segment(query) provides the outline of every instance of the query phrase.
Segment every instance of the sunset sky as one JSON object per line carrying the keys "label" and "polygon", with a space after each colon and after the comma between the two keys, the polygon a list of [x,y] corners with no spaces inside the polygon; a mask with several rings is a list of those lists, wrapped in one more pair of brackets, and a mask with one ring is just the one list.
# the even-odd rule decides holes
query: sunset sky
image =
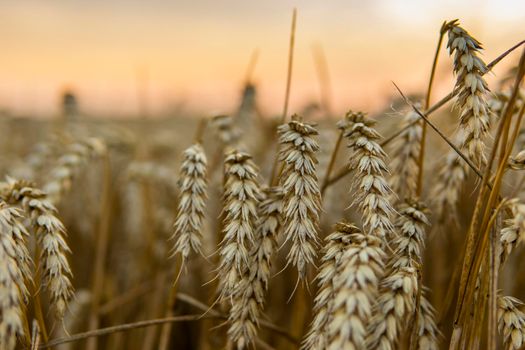
{"label": "sunset sky", "polygon": [[[507,48],[525,37],[525,0],[476,1],[382,0],[282,1],[204,0],[182,1],[154,0],[79,0],[27,1],[1,0],[0,9],[0,107],[15,114],[40,117],[56,114],[60,92],[66,87],[72,88],[78,96],[82,109],[86,114],[120,116],[138,114],[138,77],[148,74],[147,92],[151,114],[161,114],[182,103],[188,109],[207,114],[229,111],[237,105],[245,72],[252,53],[257,48],[259,57],[253,77],[259,89],[259,102],[264,112],[277,113],[282,109],[291,14],[294,6],[298,9],[297,37],[291,99],[291,112],[311,101],[319,99],[319,86],[311,46],[321,46],[325,54],[331,79],[334,110],[339,112],[351,107],[375,110],[381,108],[388,96],[395,93],[390,82],[394,81],[408,92],[414,92],[426,85],[440,26],[443,21],[457,18],[487,48],[483,56],[488,62]],[[444,51],[438,73],[438,91],[446,93],[452,85],[449,59]],[[507,65],[517,61],[517,54],[510,58]],[[495,70],[496,77],[504,72],[502,67]]]}

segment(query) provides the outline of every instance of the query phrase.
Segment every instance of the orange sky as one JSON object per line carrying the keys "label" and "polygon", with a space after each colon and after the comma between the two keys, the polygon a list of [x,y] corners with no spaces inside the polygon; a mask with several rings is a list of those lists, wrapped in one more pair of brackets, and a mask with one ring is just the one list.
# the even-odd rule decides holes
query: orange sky
{"label": "orange sky", "polygon": [[[16,114],[38,116],[56,113],[59,93],[64,86],[72,86],[77,93],[83,110],[89,114],[124,115],[137,113],[137,71],[147,70],[149,78],[148,93],[151,113],[162,113],[184,101],[187,108],[208,114],[228,111],[236,106],[244,73],[252,51],[257,48],[260,53],[254,76],[259,88],[260,105],[268,113],[278,113],[282,108],[286,70],[287,50],[291,11],[295,5],[298,9],[297,41],[291,100],[291,111],[299,109],[309,101],[319,99],[319,86],[311,50],[313,44],[322,44],[327,60],[332,84],[334,109],[339,112],[349,108],[379,109],[387,96],[394,93],[391,80],[409,92],[422,88],[426,83],[439,28],[443,20],[459,18],[464,26],[486,46],[485,59],[489,61],[505,49],[525,37],[525,0],[492,1],[457,1],[387,0],[279,1],[205,0],[183,1],[153,0],[93,0],[15,1],[7,0],[0,3],[0,107]],[[450,60],[443,54],[438,79],[443,91],[451,87]]]}

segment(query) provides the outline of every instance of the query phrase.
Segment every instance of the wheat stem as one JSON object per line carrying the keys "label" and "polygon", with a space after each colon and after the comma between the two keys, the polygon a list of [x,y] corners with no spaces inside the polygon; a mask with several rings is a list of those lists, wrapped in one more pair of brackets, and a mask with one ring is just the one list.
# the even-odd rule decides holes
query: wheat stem
{"label": "wheat stem", "polygon": [[202,319],[211,318],[225,318],[214,315],[207,315],[196,314],[192,315],[187,315],[156,319],[141,321],[109,327],[99,329],[76,334],[69,337],[56,339],[41,345],[40,348],[50,348],[62,344],[90,338],[103,336],[106,335],[135,329],[148,327],[162,324],[172,322],[198,321]]}
{"label": "wheat stem", "polygon": [[[295,7],[293,10],[291,28],[289,45],[288,60],[287,74],[285,96],[283,111],[281,117],[280,124],[284,124],[286,120],[288,111],[289,100],[291,84],[293,64],[294,51],[295,43],[295,33],[296,27],[297,11]],[[277,168],[280,150],[280,146],[278,143],[276,154],[270,175],[269,183],[269,187],[275,187],[277,180]]]}
{"label": "wheat stem", "polygon": [[332,114],[331,102],[332,98],[332,92],[329,72],[326,57],[322,45],[313,45],[312,48],[312,53],[314,60],[316,70],[320,87],[321,102],[321,106],[325,113],[329,116]]}
{"label": "wheat stem", "polygon": [[[91,312],[89,318],[89,326],[92,330],[98,328],[99,322],[99,309],[103,293],[104,283],[105,269],[109,240],[111,220],[112,192],[111,168],[109,158],[106,152],[103,161],[103,185],[101,199],[99,226],[97,236],[92,285],[92,291]],[[96,338],[91,338],[87,345],[87,350],[97,350],[97,345]]]}
{"label": "wheat stem", "polygon": [[344,134],[344,130],[341,130],[331,155],[330,159],[324,178],[323,183],[321,187],[321,196],[323,196],[326,190],[328,183],[331,174],[337,158],[338,153]]}
{"label": "wheat stem", "polygon": [[[174,316],[173,311],[175,306],[177,293],[178,289],[178,276],[180,276],[181,271],[183,267],[183,259],[180,255],[176,258],[174,275],[176,276],[175,282],[172,284],[168,298],[168,302],[166,306],[166,310],[165,315],[166,318]],[[173,324],[171,323],[167,323],[162,326],[161,330],[159,343],[158,348],[160,350],[164,350],[168,349],[170,337],[171,332]],[[165,279],[162,276],[161,279]]]}
{"label": "wheat stem", "polygon": [[[441,48],[443,39],[446,32],[446,22],[444,22],[441,27],[438,42],[433,60],[430,77],[428,85],[425,99],[424,110],[428,110],[430,106],[430,102],[433,83],[437,66],[439,55]],[[424,166],[425,144],[427,131],[427,127],[426,123],[422,122],[422,133],[420,143],[420,150],[419,154],[418,165],[419,173],[417,179],[417,185],[416,196],[420,197],[422,192],[423,180]]]}
{"label": "wheat stem", "polygon": [[257,64],[259,57],[259,49],[254,49],[250,57],[244,76],[244,81],[247,85],[251,82],[253,73]]}
{"label": "wheat stem", "polygon": [[202,118],[198,123],[195,133],[194,138],[194,142],[197,143],[201,144],[202,142],[204,133],[206,129],[208,123],[208,119],[206,118]]}

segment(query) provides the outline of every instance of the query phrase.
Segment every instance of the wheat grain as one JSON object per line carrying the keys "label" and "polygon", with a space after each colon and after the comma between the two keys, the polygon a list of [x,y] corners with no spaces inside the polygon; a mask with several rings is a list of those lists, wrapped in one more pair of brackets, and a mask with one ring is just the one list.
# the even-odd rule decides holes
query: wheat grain
{"label": "wheat grain", "polygon": [[510,157],[509,158],[508,164],[511,169],[516,170],[524,170],[525,168],[525,150],[522,150],[515,155]]}
{"label": "wheat grain", "polygon": [[497,301],[498,303],[498,309],[499,331],[503,334],[506,347],[510,350],[516,350],[521,349],[525,342],[525,314],[522,310],[524,304],[520,300],[509,296],[500,296]]}
{"label": "wheat grain", "polygon": [[517,197],[513,199],[509,200],[504,204],[506,208],[510,209],[512,216],[503,221],[504,225],[500,232],[499,239],[502,248],[500,251],[500,262],[502,266],[506,261],[508,257],[516,247],[523,239],[523,235],[525,231],[525,207]]}
{"label": "wheat grain", "polygon": [[[522,230],[520,229],[521,225],[519,222],[517,222],[515,217],[511,217],[503,221],[503,227],[500,232],[499,239],[502,248],[500,251],[500,264],[503,265],[506,261],[508,257],[512,252],[519,242]],[[507,202],[507,207],[511,209],[515,205],[519,203],[519,200],[516,198],[511,200]]]}

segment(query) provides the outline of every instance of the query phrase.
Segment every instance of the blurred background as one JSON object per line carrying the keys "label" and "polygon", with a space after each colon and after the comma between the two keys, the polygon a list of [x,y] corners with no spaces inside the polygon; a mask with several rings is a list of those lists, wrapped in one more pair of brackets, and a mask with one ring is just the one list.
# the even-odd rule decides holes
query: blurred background
{"label": "blurred background", "polygon": [[[257,87],[258,103],[264,115],[279,113],[283,105],[291,14],[294,6],[298,9],[296,45],[290,111],[294,112],[321,99],[319,72],[326,71],[330,107],[335,114],[350,108],[379,111],[395,92],[391,80],[408,92],[422,91],[426,83],[441,22],[455,18],[485,45],[486,62],[525,37],[525,0],[432,1],[428,0],[381,0],[281,1],[203,0],[185,1],[91,0],[17,1],[1,0],[0,5],[0,111],[6,115],[43,118],[57,116],[68,91],[84,115],[101,117],[167,116],[182,112],[208,115],[230,111],[238,105],[250,61],[257,60],[250,78]],[[452,86],[451,62],[444,51],[437,75],[437,94],[448,92]],[[516,55],[495,69],[495,75],[501,74],[518,59]]]}

